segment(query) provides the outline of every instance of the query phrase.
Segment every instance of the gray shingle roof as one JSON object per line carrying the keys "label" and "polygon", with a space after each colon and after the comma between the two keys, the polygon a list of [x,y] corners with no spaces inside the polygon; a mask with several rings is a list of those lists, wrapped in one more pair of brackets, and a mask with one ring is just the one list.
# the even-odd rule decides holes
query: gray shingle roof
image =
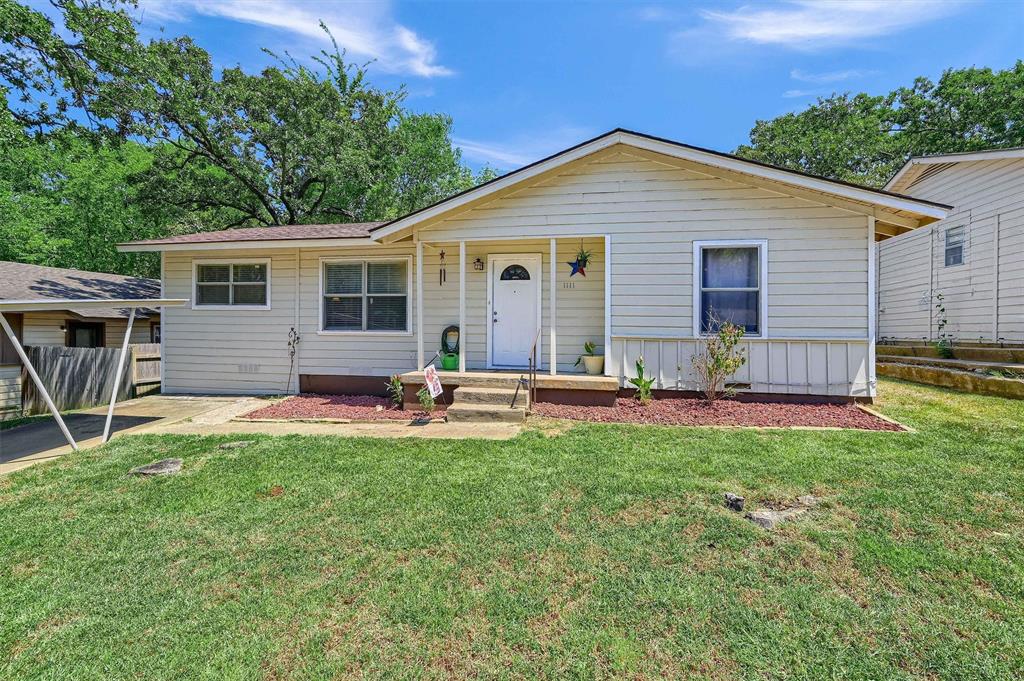
{"label": "gray shingle roof", "polygon": [[370,230],[385,223],[383,222],[366,222],[358,223],[307,225],[285,225],[269,227],[258,227],[242,228],[178,235],[165,238],[129,242],[133,245],[152,245],[258,241],[349,238],[366,238],[370,236]]}
{"label": "gray shingle roof", "polygon": [[[160,280],[70,269],[48,267],[0,260],[0,299],[9,300],[58,299],[147,299],[160,297]],[[78,310],[71,308],[69,312],[84,317],[114,318],[127,317],[129,310],[117,308],[88,309]],[[140,308],[136,315],[146,316],[154,311]]]}

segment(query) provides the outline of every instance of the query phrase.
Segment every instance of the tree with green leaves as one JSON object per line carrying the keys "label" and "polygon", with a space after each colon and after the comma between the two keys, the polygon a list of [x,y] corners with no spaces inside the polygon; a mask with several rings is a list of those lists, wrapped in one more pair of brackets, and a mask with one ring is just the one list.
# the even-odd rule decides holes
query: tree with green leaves
{"label": "tree with green leaves", "polygon": [[750,134],[750,143],[739,147],[736,153],[747,158],[832,178],[882,187],[910,156],[1024,146],[1024,61],[1019,61],[1011,68],[1000,71],[984,68],[949,69],[934,83],[926,78],[918,78],[911,87],[899,88],[883,96],[836,94],[823,98],[801,112],[785,114],[771,120],[758,120]]}

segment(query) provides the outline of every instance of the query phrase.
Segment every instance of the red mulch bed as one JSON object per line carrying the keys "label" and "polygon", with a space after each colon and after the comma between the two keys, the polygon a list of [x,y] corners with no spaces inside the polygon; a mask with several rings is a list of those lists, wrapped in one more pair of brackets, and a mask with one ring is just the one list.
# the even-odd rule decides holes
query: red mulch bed
{"label": "red mulch bed", "polygon": [[631,398],[618,398],[613,407],[591,406],[587,407],[544,403],[534,404],[533,413],[549,417],[598,422],[701,426],[806,427],[846,428],[881,431],[903,431],[900,426],[876,417],[850,404],[813,404],[720,400],[711,405],[700,399],[679,397],[656,399],[646,406]]}
{"label": "red mulch bed", "polygon": [[[247,413],[242,418],[255,419],[338,419],[361,420],[413,420],[427,417],[426,412],[396,409],[388,398],[372,396],[357,396],[310,394],[301,394],[286,399],[276,404]],[[435,418],[443,417],[445,413],[445,406],[439,403],[431,416]]]}

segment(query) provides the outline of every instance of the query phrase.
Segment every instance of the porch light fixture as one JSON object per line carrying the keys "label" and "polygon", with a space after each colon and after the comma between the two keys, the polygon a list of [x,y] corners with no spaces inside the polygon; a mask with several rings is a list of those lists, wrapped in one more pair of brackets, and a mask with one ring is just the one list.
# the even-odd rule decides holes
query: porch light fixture
{"label": "porch light fixture", "polygon": [[473,262],[473,269],[476,271],[483,271],[485,268],[484,263],[481,258],[477,257]]}

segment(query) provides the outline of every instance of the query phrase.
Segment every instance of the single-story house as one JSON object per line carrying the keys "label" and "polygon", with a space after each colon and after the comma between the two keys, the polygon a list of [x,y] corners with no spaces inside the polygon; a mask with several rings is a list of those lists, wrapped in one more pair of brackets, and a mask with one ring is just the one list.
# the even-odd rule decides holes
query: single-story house
{"label": "single-story house", "polygon": [[1014,344],[1024,343],[1024,148],[936,155],[909,159],[885,187],[923,200],[940,200],[955,206],[947,217],[922,229],[885,241],[879,248],[879,335],[881,339],[935,341],[941,334],[959,341]]}
{"label": "single-story house", "polygon": [[[152,279],[70,269],[47,267],[0,260],[0,300],[56,299],[105,300],[159,298],[160,282]],[[55,345],[70,347],[119,347],[127,326],[128,309],[120,308],[97,308],[92,301],[88,306],[50,311],[5,314],[22,346]],[[22,366],[14,348],[4,333],[0,332],[0,414],[20,408],[22,391]],[[157,310],[139,309],[132,330],[130,343],[158,343],[160,339],[160,316]]]}
{"label": "single-story house", "polygon": [[406,216],[388,222],[233,229],[122,244],[121,251],[160,251],[165,296],[191,299],[191,305],[164,311],[164,392],[209,393],[379,392],[387,375],[419,370],[434,357],[445,328],[460,328],[459,370],[441,374],[445,385],[459,385],[483,371],[523,375],[534,355],[543,374],[538,384],[556,398],[584,397],[596,385],[580,380],[576,360],[589,340],[606,356],[600,389],[624,387],[641,355],[659,390],[690,390],[697,387],[690,359],[700,344],[711,310],[745,327],[748,362],[733,379],[747,392],[870,399],[874,394],[875,242],[945,218],[948,205],[812,176],[619,128]]}

